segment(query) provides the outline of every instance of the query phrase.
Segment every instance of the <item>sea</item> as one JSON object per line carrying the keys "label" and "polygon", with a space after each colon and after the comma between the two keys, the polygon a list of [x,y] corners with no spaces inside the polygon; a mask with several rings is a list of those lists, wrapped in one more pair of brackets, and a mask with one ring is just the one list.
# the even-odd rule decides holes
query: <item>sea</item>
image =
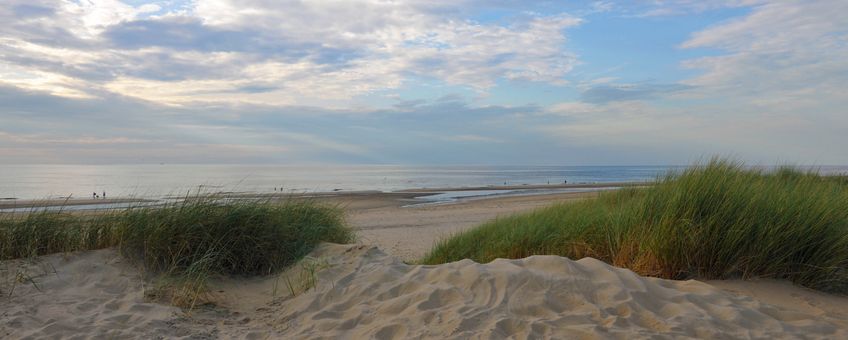
{"label": "sea", "polygon": [[[148,165],[0,165],[0,200],[75,198],[91,198],[94,192],[101,196],[105,191],[108,198],[120,197],[157,198],[198,193],[227,192],[271,193],[282,191],[287,192],[382,191],[386,192],[408,189],[454,187],[477,187],[507,185],[570,184],[628,182],[650,182],[667,173],[682,170],[682,166],[451,166],[337,165],[315,166],[273,165],[221,165],[152,164]],[[848,173],[848,166],[823,166],[815,168],[823,174]]]}

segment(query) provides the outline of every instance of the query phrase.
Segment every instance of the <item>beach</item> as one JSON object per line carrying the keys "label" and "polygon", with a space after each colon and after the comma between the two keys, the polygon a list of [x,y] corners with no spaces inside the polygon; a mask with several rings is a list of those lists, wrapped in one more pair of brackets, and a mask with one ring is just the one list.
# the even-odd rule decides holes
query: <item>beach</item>
{"label": "beach", "polygon": [[254,0],[130,1],[2,0],[0,42],[0,339],[511,339],[848,339],[848,135],[848,0],[668,1],[429,1],[413,0],[283,1]]}
{"label": "beach", "polygon": [[408,201],[385,197],[374,197],[363,199],[340,198],[338,203],[347,208],[349,223],[356,229],[361,243],[376,246],[391,255],[406,261],[414,261],[430,250],[434,243],[455,233],[469,229],[485,221],[521,212],[525,212],[554,203],[576,200],[597,195],[597,192],[580,192],[576,193],[561,193],[464,200],[448,204],[424,204],[416,206],[406,206]]}
{"label": "beach", "polygon": [[511,339],[848,339],[848,133],[848,0],[668,1],[423,1],[417,0],[279,1],[257,0],[128,1],[2,0],[0,42],[0,339]]}
{"label": "beach", "polygon": [[356,245],[323,244],[282,274],[247,278],[217,276],[211,279],[209,294],[190,312],[151,298],[152,277],[133,266],[110,249],[43,256],[34,260],[5,260],[0,267],[0,335],[6,338],[53,337],[189,338],[194,339],[233,338],[367,338],[390,339],[421,338],[619,338],[682,337],[711,338],[840,338],[848,336],[848,298],[771,280],[678,281],[641,277],[626,269],[614,267],[590,258],[571,259],[555,256],[535,256],[518,260],[498,260],[484,265],[467,260],[436,266],[423,266],[414,264],[436,241],[489,220],[561,202],[574,202],[595,196],[597,192],[556,193],[536,195],[468,198],[453,202],[431,204],[417,199],[422,193],[391,193],[361,192],[310,198],[344,207],[347,221],[357,231]]}

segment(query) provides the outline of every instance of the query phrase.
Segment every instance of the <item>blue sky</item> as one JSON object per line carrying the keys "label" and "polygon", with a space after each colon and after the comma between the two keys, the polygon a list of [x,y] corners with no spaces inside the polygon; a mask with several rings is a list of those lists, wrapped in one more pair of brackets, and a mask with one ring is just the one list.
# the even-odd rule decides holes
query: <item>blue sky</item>
{"label": "blue sky", "polygon": [[659,1],[508,1],[504,0],[408,1],[368,0],[318,1],[214,0],[178,1],[10,0],[0,10],[0,84],[0,158],[5,163],[179,163],[532,164],[565,165],[685,164],[713,155],[727,155],[756,164],[793,163],[827,165],[848,164],[848,132],[848,16],[846,1],[677,0]]}

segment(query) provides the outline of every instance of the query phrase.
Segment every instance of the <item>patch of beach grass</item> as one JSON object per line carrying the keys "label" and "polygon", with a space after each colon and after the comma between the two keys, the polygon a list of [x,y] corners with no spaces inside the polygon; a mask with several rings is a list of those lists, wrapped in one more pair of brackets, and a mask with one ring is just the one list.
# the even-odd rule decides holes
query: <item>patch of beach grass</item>
{"label": "patch of beach grass", "polygon": [[61,211],[40,210],[35,208],[29,213],[0,213],[0,260],[23,258],[29,258],[41,255],[56,253],[105,248],[119,244],[118,236],[115,226],[109,223],[104,223],[107,218],[111,220],[112,214],[108,213],[95,215],[76,215]]}
{"label": "patch of beach grass", "polygon": [[224,203],[212,199],[181,203],[158,209],[137,209],[126,211],[114,222],[120,232],[120,250],[125,256],[142,262],[146,268],[156,271],[185,271],[194,264],[202,261],[207,262],[211,271],[223,274],[269,274],[296,261],[308,253],[320,242],[349,243],[352,239],[353,233],[344,226],[342,211],[334,207],[321,205],[308,201],[291,200],[284,203],[245,201],[232,201]]}
{"label": "patch of beach grass", "polygon": [[848,291],[848,184],[843,177],[826,177],[789,167],[783,167],[771,172],[746,168],[742,163],[714,158],[706,164],[693,166],[681,172],[667,175],[652,186],[645,188],[629,188],[600,194],[598,198],[580,202],[556,205],[529,213],[499,219],[441,241],[420,261],[427,264],[438,264],[467,258],[480,262],[488,262],[497,258],[519,258],[533,255],[550,254],[573,258],[594,257],[617,266],[629,268],[640,274],[673,279],[718,279],[762,277],[784,279],[815,289],[842,292]]}
{"label": "patch of beach grass", "polygon": [[0,214],[0,260],[33,257],[46,254],[117,247],[122,255],[143,267],[147,273],[161,274],[163,284],[151,291],[151,295],[170,296],[173,303],[182,306],[193,306],[204,291],[206,280],[212,275],[255,275],[270,274],[294,263],[307,254],[320,242],[351,243],[355,234],[344,224],[342,209],[308,200],[262,201],[228,199],[209,196],[197,196],[156,208],[131,208],[94,214],[71,214],[59,211],[37,210],[24,214]]}

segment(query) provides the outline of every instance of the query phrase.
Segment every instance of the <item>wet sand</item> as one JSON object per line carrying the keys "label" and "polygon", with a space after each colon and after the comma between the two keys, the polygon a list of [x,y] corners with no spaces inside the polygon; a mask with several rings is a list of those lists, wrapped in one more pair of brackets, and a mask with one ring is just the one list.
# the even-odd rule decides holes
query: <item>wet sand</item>
{"label": "wet sand", "polygon": [[0,200],[0,209],[27,208],[52,207],[63,206],[97,205],[104,205],[124,203],[142,203],[153,202],[156,200],[132,198],[116,198],[98,199],[88,198],[84,199],[74,198],[68,199],[30,199],[24,200],[10,199]]}
{"label": "wet sand", "polygon": [[[300,191],[286,192],[267,192],[263,193],[249,192],[221,192],[209,193],[200,197],[234,198],[239,199],[280,199],[312,199],[343,204],[347,208],[353,211],[377,207],[400,206],[418,203],[426,203],[426,200],[417,200],[413,198],[443,193],[469,191],[495,191],[505,193],[509,191],[528,196],[548,196],[547,191],[580,190],[601,190],[632,186],[642,186],[650,183],[621,182],[621,183],[571,184],[490,186],[482,187],[428,188],[410,189],[391,192],[385,192],[373,190],[353,191],[307,192]],[[69,197],[44,199],[27,199],[5,198],[0,199],[0,209],[12,209],[91,205],[93,209],[99,207],[107,207],[111,205],[133,203],[148,203],[196,198],[197,196],[165,196],[160,198],[119,197],[103,199]],[[509,199],[496,196],[492,199]],[[540,199],[544,201],[550,198]]]}

